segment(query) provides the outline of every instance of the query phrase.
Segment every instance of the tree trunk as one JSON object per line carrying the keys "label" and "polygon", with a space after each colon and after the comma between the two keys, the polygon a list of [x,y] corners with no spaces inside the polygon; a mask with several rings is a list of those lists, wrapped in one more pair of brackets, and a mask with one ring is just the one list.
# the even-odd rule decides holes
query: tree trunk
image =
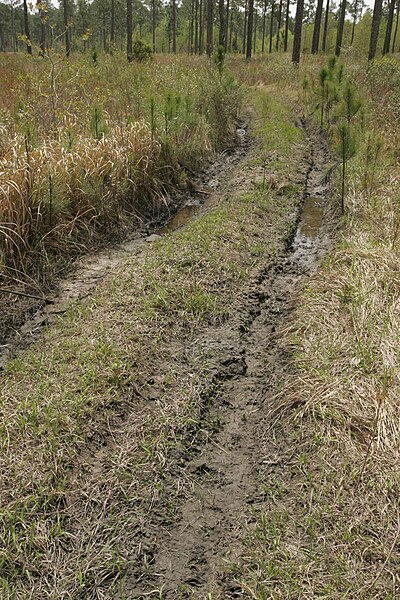
{"label": "tree trunk", "polygon": [[384,44],[383,49],[383,53],[384,55],[389,53],[390,51],[390,46],[391,38],[393,23],[395,7],[395,0],[391,0],[389,4],[389,11],[386,29]]}
{"label": "tree trunk", "polygon": [[219,14],[219,46],[225,46],[225,13],[224,0],[219,0],[218,4]]}
{"label": "tree trunk", "polygon": [[287,52],[288,46],[288,37],[289,29],[290,9],[290,0],[287,0],[286,7],[285,29],[284,44],[284,52]]}
{"label": "tree trunk", "polygon": [[156,4],[155,0],[152,0],[152,43],[153,53],[157,52],[156,51]]}
{"label": "tree trunk", "polygon": [[377,44],[379,33],[381,19],[382,13],[382,0],[375,0],[371,30],[369,50],[368,59],[370,61],[374,59],[376,54]]}
{"label": "tree trunk", "polygon": [[257,36],[258,15],[257,9],[254,9],[253,12],[254,16],[253,17],[254,24],[253,29],[253,54],[254,56],[256,52]]}
{"label": "tree trunk", "polygon": [[269,49],[269,53],[272,53],[272,49],[273,33],[273,24],[274,14],[275,4],[275,0],[273,0],[272,3],[271,7],[270,24],[270,30]]}
{"label": "tree trunk", "polygon": [[29,20],[27,1],[28,0],[23,0],[23,5],[24,27],[24,34],[26,38],[26,43],[27,53],[32,56],[32,48],[30,39]]}
{"label": "tree trunk", "polygon": [[250,59],[252,54],[253,28],[253,22],[254,4],[254,0],[249,0],[248,7],[247,31],[247,36],[246,55],[246,59]]}
{"label": "tree trunk", "polygon": [[397,6],[396,17],[396,24],[395,29],[392,46],[392,53],[396,52],[395,51],[395,47],[398,30],[399,20],[400,4],[400,0],[398,0]]}
{"label": "tree trunk", "polygon": [[295,64],[299,64],[300,60],[301,48],[302,26],[303,24],[304,0],[297,0],[297,4],[295,21],[294,36],[293,48],[292,57],[292,62]]}
{"label": "tree trunk", "polygon": [[65,44],[66,56],[69,57],[71,50],[70,33],[68,19],[68,0],[63,0],[63,12],[64,26]]}
{"label": "tree trunk", "polygon": [[43,7],[43,0],[42,2],[38,1],[37,6],[39,11],[40,33],[40,39],[39,43],[40,49],[40,55],[43,57],[46,51],[46,26],[45,24],[46,14]]}
{"label": "tree trunk", "polygon": [[282,10],[283,0],[280,0],[279,3],[278,15],[277,22],[276,41],[276,51],[279,51],[279,40],[280,32],[282,17]]}
{"label": "tree trunk", "polygon": [[104,9],[103,11],[103,30],[102,34],[103,32],[102,38],[103,36],[103,48],[105,54],[107,51],[107,35],[106,18],[106,14]]}
{"label": "tree trunk", "polygon": [[176,55],[176,0],[172,0],[171,17],[172,38],[172,53]]}
{"label": "tree trunk", "polygon": [[11,17],[11,29],[12,43],[12,47],[14,54],[17,50],[16,43],[15,24],[15,21],[14,8],[12,4],[10,5]]}
{"label": "tree trunk", "polygon": [[200,0],[199,13],[199,54],[202,55],[204,51],[204,6],[205,0]]}
{"label": "tree trunk", "polygon": [[133,58],[132,46],[133,26],[133,0],[127,0],[127,59],[130,64]]}
{"label": "tree trunk", "polygon": [[346,10],[346,0],[342,0],[340,7],[340,13],[337,33],[336,42],[335,54],[338,58],[340,55],[343,39],[344,24],[345,20]]}
{"label": "tree trunk", "polygon": [[245,7],[244,20],[243,39],[243,54],[247,53],[246,52],[246,41],[247,27],[248,7],[248,0],[246,0]]}
{"label": "tree trunk", "polygon": [[264,53],[265,46],[265,42],[266,22],[266,14],[267,4],[267,0],[264,0],[263,13],[262,35],[262,53]]}
{"label": "tree trunk", "polygon": [[197,54],[199,50],[198,37],[198,24],[199,26],[198,19],[199,4],[198,0],[195,0],[195,13],[194,34],[194,53]]}
{"label": "tree trunk", "polygon": [[230,0],[227,0],[226,9],[226,21],[225,32],[224,45],[225,53],[228,49],[229,27],[230,5]]}
{"label": "tree trunk", "polygon": [[207,56],[211,57],[213,50],[213,0],[207,0]]}
{"label": "tree trunk", "polygon": [[111,0],[111,5],[110,26],[110,53],[112,53],[114,49],[115,45],[115,0]]}
{"label": "tree trunk", "polygon": [[[229,47],[228,45],[229,52],[232,52],[232,46],[233,28],[233,10],[231,10],[230,21],[229,40]],[[237,30],[235,27],[235,40],[237,35]]]}
{"label": "tree trunk", "polygon": [[358,9],[358,0],[355,1],[353,20],[352,27],[352,32],[350,45],[352,46],[354,42],[355,32],[355,28],[357,19]]}
{"label": "tree trunk", "polygon": [[322,18],[323,4],[323,0],[318,0],[316,12],[314,28],[313,32],[312,47],[311,53],[314,54],[318,53],[319,46],[320,32]]}
{"label": "tree trunk", "polygon": [[188,46],[188,52],[189,54],[193,54],[194,39],[194,22],[195,0],[191,0],[190,9],[190,20],[189,25]]}
{"label": "tree trunk", "polygon": [[330,4],[330,0],[327,0],[326,5],[325,13],[324,26],[322,49],[323,52],[326,52],[327,35],[328,31],[329,13]]}

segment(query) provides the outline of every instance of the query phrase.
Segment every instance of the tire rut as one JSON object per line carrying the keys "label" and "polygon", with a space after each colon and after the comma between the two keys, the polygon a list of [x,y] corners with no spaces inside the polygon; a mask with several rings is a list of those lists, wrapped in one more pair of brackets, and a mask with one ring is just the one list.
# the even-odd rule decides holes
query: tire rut
{"label": "tire rut", "polygon": [[267,428],[270,399],[289,367],[287,350],[280,345],[279,329],[287,322],[301,284],[330,245],[333,235],[334,211],[329,200],[329,186],[325,174],[329,153],[328,146],[322,135],[304,125],[312,145],[311,156],[304,191],[304,205],[298,216],[298,226],[287,252],[272,269],[258,275],[246,290],[236,318],[224,327],[208,331],[199,342],[199,351],[214,356],[209,366],[213,381],[218,383],[218,392],[209,411],[209,418],[217,430],[209,434],[207,443],[187,466],[193,482],[191,495],[180,507],[179,521],[168,529],[159,531],[157,536],[158,550],[154,557],[153,576],[149,585],[131,591],[130,598],[145,598],[152,594],[151,590],[162,590],[162,598],[188,597],[202,599],[212,592],[212,598],[230,598],[243,597],[242,589],[229,572],[229,566],[241,561],[243,528],[252,522],[252,511],[262,499],[258,475],[259,465],[265,460],[259,441],[261,432]]}

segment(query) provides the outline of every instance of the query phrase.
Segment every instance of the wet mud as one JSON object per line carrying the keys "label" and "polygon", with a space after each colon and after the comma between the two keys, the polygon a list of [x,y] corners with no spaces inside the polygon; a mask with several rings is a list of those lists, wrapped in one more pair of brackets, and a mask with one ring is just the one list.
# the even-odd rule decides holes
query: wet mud
{"label": "wet mud", "polygon": [[[287,350],[281,346],[279,330],[289,319],[300,288],[331,244],[334,220],[329,185],[324,174],[329,155],[327,143],[317,132],[308,130],[312,148],[305,185],[303,206],[298,216],[298,225],[287,253],[280,259],[273,269],[258,273],[239,301],[236,317],[222,328],[209,329],[199,341],[199,352],[207,353],[213,357],[210,367],[214,384],[218,386],[218,392],[212,403],[208,417],[211,422],[218,423],[218,430],[188,465],[188,478],[193,481],[192,494],[181,504],[177,524],[161,531],[156,525],[149,525],[148,536],[153,539],[157,549],[152,566],[152,576],[138,585],[131,582],[127,589],[127,598],[161,597],[172,600],[177,598],[220,599],[243,598],[243,590],[235,579],[233,565],[240,563],[243,551],[242,543],[244,527],[252,525],[255,510],[264,498],[258,474],[261,464],[280,462],[281,456],[264,456],[260,441],[269,424],[267,418],[271,397],[284,378],[288,361]],[[155,590],[163,595],[157,596]]]}

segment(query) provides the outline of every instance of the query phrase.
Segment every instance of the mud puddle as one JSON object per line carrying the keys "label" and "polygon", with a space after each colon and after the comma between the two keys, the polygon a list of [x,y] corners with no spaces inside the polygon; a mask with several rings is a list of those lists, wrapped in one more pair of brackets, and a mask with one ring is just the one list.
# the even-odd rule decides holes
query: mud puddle
{"label": "mud puddle", "polygon": [[[28,317],[22,324],[11,329],[11,333],[3,334],[0,329],[0,371],[4,368],[5,364],[20,351],[28,346],[39,338],[44,328],[54,323],[58,316],[66,312],[71,303],[78,301],[90,295],[109,272],[116,270],[123,263],[130,260],[143,250],[146,244],[187,224],[202,208],[206,208],[215,193],[218,193],[228,180],[230,171],[247,155],[251,145],[251,139],[248,129],[248,123],[240,124],[236,130],[235,144],[230,148],[216,157],[207,169],[192,177],[190,186],[180,203],[163,222],[150,224],[130,235],[126,241],[113,247],[82,257],[76,261],[73,272],[58,282],[56,292],[40,301],[40,297],[33,300],[27,309],[27,301],[20,310],[24,313],[30,312],[32,316]],[[7,292],[0,295],[4,300],[0,303],[0,319],[21,322],[18,313],[17,302],[13,303],[19,297]]]}
{"label": "mud puddle", "polygon": [[198,204],[191,204],[185,206],[177,212],[167,224],[156,231],[156,234],[160,235],[164,235],[171,232],[176,230],[186,225],[200,210],[200,203]]}
{"label": "mud puddle", "polygon": [[209,441],[189,463],[187,477],[193,481],[191,494],[181,505],[177,524],[161,531],[149,529],[148,535],[155,538],[157,548],[152,565],[153,574],[147,582],[128,588],[128,597],[140,599],[161,597],[166,599],[187,598],[202,600],[209,598],[224,600],[247,597],[234,575],[235,567],[242,559],[243,528],[253,525],[257,508],[265,499],[258,475],[261,465],[267,461],[272,464],[282,460],[279,455],[266,457],[260,441],[268,427],[269,400],[285,377],[287,358],[280,342],[279,330],[287,322],[302,281],[316,266],[330,243],[331,220],[329,187],[323,175],[329,153],[325,140],[310,131],[313,147],[304,192],[304,204],[300,214],[296,233],[288,251],[271,270],[260,273],[250,285],[234,319],[222,327],[208,330],[198,342],[199,351],[213,357],[209,366],[213,383],[218,389],[217,397],[212,401],[208,416],[211,422],[218,423],[218,430],[210,434]]}

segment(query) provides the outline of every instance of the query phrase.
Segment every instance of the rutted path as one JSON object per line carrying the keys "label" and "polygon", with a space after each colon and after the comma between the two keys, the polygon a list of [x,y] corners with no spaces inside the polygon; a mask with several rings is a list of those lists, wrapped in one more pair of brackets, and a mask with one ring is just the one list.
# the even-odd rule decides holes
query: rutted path
{"label": "rutted path", "polygon": [[[214,195],[221,192],[233,168],[243,161],[249,151],[251,140],[248,134],[249,114],[237,128],[235,144],[219,155],[197,175],[193,174],[187,189],[177,200],[170,214],[160,216],[156,215],[153,222],[147,224],[129,235],[127,240],[117,245],[80,258],[75,263],[72,273],[58,282],[54,293],[41,300],[32,293],[32,297],[23,298],[23,305],[20,309],[11,307],[10,298],[21,300],[20,296],[0,290],[0,320],[4,316],[3,328],[0,328],[0,369],[18,352],[39,338],[44,328],[54,323],[58,316],[66,311],[69,305],[90,295],[108,273],[115,271],[119,266],[132,258],[143,250],[147,243],[168,232],[184,225],[213,200]],[[16,328],[6,322],[11,318],[20,323],[22,313],[29,313],[33,316],[27,318]],[[2,298],[8,300],[3,309]]]}
{"label": "rutted path", "polygon": [[315,132],[309,132],[312,143],[312,153],[305,188],[303,209],[294,239],[286,255],[272,271],[261,272],[245,291],[236,319],[224,327],[209,331],[199,341],[199,349],[212,355],[211,371],[219,387],[208,416],[218,429],[202,450],[189,464],[190,476],[193,482],[193,492],[180,508],[180,520],[175,526],[161,531],[153,531],[159,549],[154,559],[153,576],[147,584],[131,588],[128,597],[137,598],[153,597],[152,590],[162,590],[162,598],[192,597],[202,599],[212,592],[212,598],[229,598],[242,597],[242,591],[227,567],[240,559],[244,525],[252,520],[252,511],[262,494],[257,476],[259,463],[272,457],[263,457],[258,441],[263,430],[267,427],[268,399],[285,375],[285,350],[279,345],[279,330],[285,323],[304,277],[313,269],[329,244],[332,227],[332,208],[329,202],[329,187],[324,178],[329,151],[326,142]]}
{"label": "rutted path", "polygon": [[[279,348],[279,330],[295,298],[299,280],[309,271],[328,242],[327,188],[322,179],[328,148],[311,131],[305,144],[289,110],[283,115],[275,113],[289,129],[287,145],[270,142],[269,126],[279,135],[280,123],[267,116],[266,134],[246,157],[246,148],[240,148],[243,158],[221,178],[221,188],[209,198],[210,210],[187,230],[161,241],[135,257],[119,256],[117,272],[108,275],[95,293],[43,335],[43,340],[3,374],[4,420],[13,439],[0,456],[4,473],[0,494],[18,516],[16,501],[29,491],[34,501],[27,525],[38,532],[33,542],[25,539],[26,526],[18,532],[18,548],[4,523],[10,569],[6,574],[19,591],[29,585],[30,597],[141,598],[205,598],[212,589],[213,598],[233,598],[243,593],[223,561],[241,560],[243,525],[252,519],[252,510],[260,499],[258,468],[264,459],[259,442],[268,413],[268,396],[285,373],[284,349]],[[295,234],[303,186],[306,195],[305,211]],[[62,537],[58,536],[57,524],[62,522]],[[49,533],[43,542],[43,522]],[[260,151],[265,151],[265,163],[260,160]],[[41,334],[40,324],[32,339]],[[267,178],[265,164],[270,159]]]}

